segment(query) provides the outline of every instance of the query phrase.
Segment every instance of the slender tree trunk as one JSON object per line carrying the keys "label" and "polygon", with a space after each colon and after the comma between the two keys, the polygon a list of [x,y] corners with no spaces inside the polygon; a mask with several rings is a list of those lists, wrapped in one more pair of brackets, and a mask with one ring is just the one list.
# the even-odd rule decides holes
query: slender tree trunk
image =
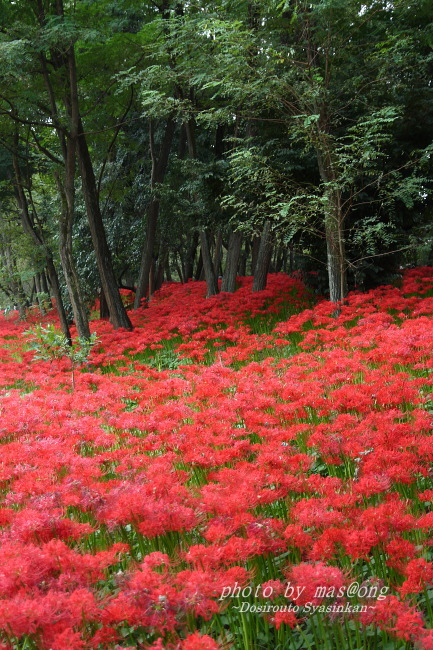
{"label": "slender tree trunk", "polygon": [[66,339],[71,343],[71,336],[67,318],[62,298],[57,274],[53,260],[52,253],[47,244],[44,238],[43,230],[36,226],[30,214],[27,197],[24,189],[18,157],[18,134],[16,131],[15,136],[15,143],[13,155],[13,163],[15,179],[15,184],[16,196],[19,209],[21,222],[23,229],[31,238],[37,247],[42,250],[45,256],[48,273],[62,332]]}
{"label": "slender tree trunk", "polygon": [[223,230],[219,229],[216,236],[215,241],[215,249],[214,253],[213,264],[216,276],[219,277],[220,273],[219,273],[221,265],[222,253],[222,246],[223,242],[222,231]]}
{"label": "slender tree trunk", "polygon": [[239,276],[244,277],[247,275],[247,261],[249,256],[250,248],[250,244],[248,240],[245,240],[245,243],[243,248],[241,252],[239,263]]}
{"label": "slender tree trunk", "polygon": [[110,314],[107,302],[105,296],[104,291],[101,289],[99,293],[99,316],[101,320],[108,320],[110,315]]}
{"label": "slender tree trunk", "polygon": [[164,275],[167,264],[168,256],[168,250],[165,244],[161,243],[160,248],[160,252],[158,258],[157,264],[155,266],[154,278],[153,285],[153,289],[152,293],[158,291],[161,287],[164,281]]}
{"label": "slender tree trunk", "polygon": [[189,279],[193,278],[195,258],[199,239],[199,235],[197,231],[192,232],[191,242],[188,250],[186,260],[184,268],[184,277],[186,283]]}
{"label": "slender tree trunk", "polygon": [[294,246],[293,242],[290,242],[289,245],[289,272],[292,273],[293,273],[294,269]]}
{"label": "slender tree trunk", "polygon": [[264,290],[266,287],[267,281],[267,277],[273,249],[271,237],[271,223],[268,219],[264,225],[262,235],[260,239],[260,243],[257,260],[254,271],[254,276],[252,290],[254,292]]}
{"label": "slender tree trunk", "polygon": [[346,260],[344,234],[344,219],[341,204],[341,193],[336,187],[337,176],[332,158],[332,153],[328,137],[324,135],[323,142],[325,146],[317,151],[318,165],[322,182],[326,183],[325,190],[325,215],[324,219],[327,251],[327,261],[330,297],[331,302],[339,302],[343,300],[347,293]]}
{"label": "slender tree trunk", "polygon": [[12,299],[18,310],[20,319],[25,319],[26,313],[26,307],[27,301],[26,296],[20,275],[18,271],[15,257],[11,246],[4,233],[0,231],[0,251],[3,258],[3,264],[7,273],[7,279],[4,283],[8,286],[2,286],[2,288],[7,295]]}
{"label": "slender tree trunk", "polygon": [[340,174],[335,154],[328,108],[326,97],[328,95],[331,64],[329,52],[318,47],[315,38],[315,32],[310,22],[308,9],[304,15],[304,30],[306,61],[311,82],[311,88],[317,97],[317,87],[314,76],[318,63],[321,58],[327,72],[322,91],[323,99],[319,101],[314,100],[314,114],[318,115],[317,128],[314,138],[319,171],[321,179],[324,184],[324,219],[327,253],[327,261],[330,297],[331,302],[341,302],[347,294],[346,261],[344,233],[344,216],[342,210],[341,192],[339,188]]}
{"label": "slender tree trunk", "polygon": [[[71,129],[68,136],[59,125],[56,102],[48,71],[48,67],[45,59],[42,55],[41,60],[45,82],[51,107],[52,117],[58,135],[64,162],[64,179],[61,178],[60,170],[56,170],[55,177],[59,193],[61,205],[61,212],[59,218],[59,249],[60,259],[78,333],[81,338],[90,338],[90,333],[87,315],[82,296],[78,275],[75,268],[72,249],[72,229],[75,206],[75,177],[78,118],[75,105],[72,113],[70,105],[67,106],[70,117]],[[64,333],[67,339],[71,341],[70,331],[68,326],[68,334]],[[57,9],[62,12],[62,5]]]}
{"label": "slender tree trunk", "polygon": [[[160,260],[157,265],[154,281],[154,292],[158,291],[162,286],[164,282],[164,276],[166,265],[165,260]],[[164,261],[164,264],[161,262]]]}
{"label": "slender tree trunk", "polygon": [[[60,245],[59,249],[61,262],[66,283],[72,307],[75,323],[79,337],[84,338],[90,338],[90,332],[87,313],[84,304],[80,284],[73,257],[72,231],[74,193],[73,179],[68,179],[64,185],[58,173],[56,176],[57,184],[61,201],[61,213],[59,219],[59,240]],[[75,155],[73,164],[75,168]],[[75,172],[71,170],[74,178]],[[68,169],[65,174],[68,176]]]}
{"label": "slender tree trunk", "polygon": [[[215,272],[209,246],[208,236],[206,230],[202,228],[199,233],[203,266],[207,288],[207,297],[218,294],[218,283]],[[195,134],[195,119],[191,119],[185,123],[189,156],[193,160],[197,158],[197,152]]]}
{"label": "slender tree trunk", "polygon": [[[86,206],[86,210],[102,288],[104,292],[110,312],[110,320],[115,328],[133,329],[121,300],[113,270],[110,253],[107,243],[99,202],[98,192],[92,163],[81,119],[79,106],[76,64],[74,46],[72,45],[65,51],[53,50],[53,60],[58,62],[57,68],[65,70],[64,86],[65,90],[63,100],[70,123],[70,131],[67,135],[65,130],[60,124],[55,95],[46,60],[41,54],[41,61],[51,109],[53,123],[58,135],[66,167],[74,165],[77,157],[81,178],[81,182]],[[63,0],[56,0],[55,6],[56,14],[64,20]],[[66,177],[65,189],[67,200],[72,192],[68,184],[73,174],[69,173]],[[39,1],[41,26],[44,27],[44,15],[42,3]],[[72,259],[67,259],[65,247],[62,256],[69,264]]]}
{"label": "slender tree trunk", "polygon": [[72,252],[72,237],[67,222],[67,218],[64,213],[60,219],[60,243],[59,252],[66,284],[74,315],[75,324],[79,337],[84,338],[90,338],[90,334],[89,323],[80,286],[80,281],[76,270]]}
{"label": "slender tree trunk", "polygon": [[155,272],[155,261],[153,258],[152,261],[149,273],[149,278],[148,297],[149,302],[154,292]]}
{"label": "slender tree trunk", "polygon": [[99,198],[92,164],[82,124],[80,119],[80,131],[78,135],[78,144],[77,148],[80,173],[89,226],[102,287],[110,314],[110,321],[115,329],[122,328],[132,331],[132,325],[120,296],[112,264],[111,255],[108,245],[99,204]]}
{"label": "slender tree trunk", "polygon": [[155,244],[160,205],[160,201],[157,192],[157,185],[161,185],[164,180],[168,165],[169,156],[174,136],[175,128],[175,121],[169,118],[166,123],[164,135],[161,144],[158,157],[156,155],[156,149],[154,139],[154,125],[152,119],[149,123],[149,144],[152,163],[151,178],[151,189],[152,195],[147,212],[147,220],[145,242],[143,248],[134,306],[135,309],[139,308],[148,292],[149,286],[149,276],[152,264]]}
{"label": "slender tree trunk", "polygon": [[41,294],[40,276],[39,272],[38,274],[37,272],[34,277],[35,287],[37,299],[38,304],[40,304],[39,297],[40,292]]}
{"label": "slender tree trunk", "polygon": [[[58,173],[56,176],[57,184],[61,201],[61,212],[59,216],[59,249],[60,259],[72,309],[75,323],[79,337],[84,338],[90,338],[90,332],[87,312],[81,290],[80,282],[78,274],[76,270],[73,253],[72,232],[72,227],[74,215],[74,183],[73,179],[69,182],[63,183]],[[75,177],[75,171],[72,176]]]}
{"label": "slender tree trunk", "polygon": [[216,130],[215,135],[215,139],[214,152],[216,160],[222,159],[224,152],[224,138],[226,129],[226,125],[222,124],[218,124]]}
{"label": "slender tree trunk", "polygon": [[51,291],[55,302],[55,306],[59,317],[60,324],[64,337],[71,343],[71,336],[68,321],[65,310],[61,294],[58,276],[52,257],[50,255],[47,260],[47,271],[51,287]]}
{"label": "slender tree trunk", "polygon": [[[35,279],[33,276],[32,281],[32,287],[30,293],[30,295],[28,299],[28,303],[29,305],[33,305],[34,304],[33,302],[36,292],[36,286]],[[13,292],[12,293],[14,296]]]}
{"label": "slender tree trunk", "polygon": [[25,320],[26,316],[26,298],[23,286],[22,285],[21,278],[17,280],[13,280],[11,284],[13,293],[16,299],[19,316],[20,320]]}
{"label": "slender tree trunk", "polygon": [[256,234],[253,238],[251,246],[251,256],[252,254],[251,263],[251,275],[254,275],[260,248],[261,237],[257,235]]}
{"label": "slender tree trunk", "polygon": [[271,260],[269,268],[269,272],[271,273],[275,273],[277,272],[278,262],[278,255],[279,251],[278,251],[277,247],[274,247],[273,253],[271,256]]}
{"label": "slender tree trunk", "polygon": [[165,277],[167,282],[172,282],[172,277],[170,263],[170,256],[168,253],[165,267]]}
{"label": "slender tree trunk", "polygon": [[[81,292],[80,285],[73,258],[72,245],[72,230],[75,207],[75,194],[76,160],[79,123],[78,96],[74,49],[71,45],[67,51],[60,54],[57,50],[53,50],[51,58],[56,72],[64,70],[64,86],[65,92],[63,100],[69,119],[69,132],[61,125],[55,92],[52,83],[48,64],[45,55],[41,53],[40,58],[43,76],[47,92],[53,125],[58,137],[64,163],[64,179],[62,179],[59,168],[55,172],[55,177],[61,201],[61,213],[59,219],[60,258],[77,329],[79,336],[83,338],[90,338],[88,319]],[[42,1],[38,0],[40,27],[45,28],[45,15]],[[58,16],[64,19],[63,0],[56,0],[55,9]],[[70,341],[70,336],[65,335]]]}
{"label": "slender tree trunk", "polygon": [[48,286],[46,273],[44,268],[43,271],[41,273],[41,288],[42,292],[48,295],[49,295],[49,291]]}
{"label": "slender tree trunk", "polygon": [[280,272],[282,268],[283,258],[282,252],[280,247],[276,247],[274,251],[272,269],[273,267],[273,272],[276,273]]}
{"label": "slender tree trunk", "polygon": [[200,240],[204,271],[207,288],[207,297],[218,294],[218,285],[217,280],[214,269],[209,247],[208,237],[206,231],[202,229],[199,234],[200,234]]}
{"label": "slender tree trunk", "polygon": [[[132,326],[121,299],[118,289],[100,209],[98,191],[92,163],[79,109],[78,86],[74,47],[70,46],[66,53],[64,61],[68,72],[68,92],[65,96],[64,101],[70,120],[70,133],[68,150],[71,150],[71,156],[70,165],[75,165],[75,159],[77,158],[81,178],[81,182],[91,236],[102,287],[108,306],[110,314],[110,321],[114,328],[123,328],[131,330]],[[57,0],[58,6],[58,13],[63,16],[63,5],[62,0]],[[67,187],[66,195],[70,193]]]}
{"label": "slender tree trunk", "polygon": [[183,270],[181,267],[181,266],[177,260],[175,262],[175,268],[178,274],[180,282],[185,283],[186,283],[185,277],[183,275]]}
{"label": "slender tree trunk", "polygon": [[200,247],[200,251],[194,276],[194,280],[198,281],[201,279],[203,271],[203,257],[202,250]]}
{"label": "slender tree trunk", "polygon": [[277,271],[278,272],[286,272],[287,264],[288,253],[288,249],[286,248],[282,248],[279,260],[279,265]]}
{"label": "slender tree trunk", "polygon": [[152,198],[148,207],[147,214],[147,220],[145,242],[143,248],[134,306],[135,309],[141,306],[148,306],[144,300],[149,292],[150,274],[153,261],[153,254],[156,238],[157,224],[159,213],[159,200]]}
{"label": "slender tree trunk", "polygon": [[12,282],[12,286],[14,294],[17,299],[17,303],[20,319],[24,320],[26,316],[26,311],[27,301],[26,296],[21,278],[18,271],[15,259],[13,259],[13,265],[12,267],[15,278]]}
{"label": "slender tree trunk", "polygon": [[226,266],[225,268],[220,291],[233,293],[236,289],[236,283],[237,273],[242,243],[242,233],[231,231],[230,233],[227,253]]}
{"label": "slender tree trunk", "polygon": [[38,271],[34,278],[36,290],[36,299],[41,315],[45,315],[47,311],[46,308],[46,303],[43,296],[44,292],[43,286],[42,273]]}

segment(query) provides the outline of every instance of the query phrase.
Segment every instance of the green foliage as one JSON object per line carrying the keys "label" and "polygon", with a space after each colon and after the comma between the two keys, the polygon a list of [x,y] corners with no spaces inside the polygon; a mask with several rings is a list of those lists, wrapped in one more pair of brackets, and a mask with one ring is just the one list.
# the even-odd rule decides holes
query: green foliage
{"label": "green foliage", "polygon": [[[17,127],[24,186],[57,265],[59,199],[53,177],[62,155],[50,112],[50,98],[41,69],[41,53],[47,58],[50,86],[57,103],[56,119],[66,135],[71,123],[62,101],[68,82],[63,58],[71,44],[75,48],[81,113],[95,173],[113,265],[120,284],[135,285],[144,241],[146,207],[152,196],[161,202],[154,258],[170,265],[175,277],[187,266],[192,234],[200,228],[222,233],[226,248],[228,230],[243,230],[246,239],[260,231],[265,220],[270,219],[278,246],[290,243],[297,270],[311,262],[311,271],[326,261],[325,222],[331,196],[341,194],[342,230],[349,272],[360,272],[365,256],[373,256],[379,273],[386,253],[403,250],[415,242],[424,257],[428,248],[422,242],[431,200],[433,116],[431,93],[432,35],[429,1],[361,4],[358,0],[334,0],[246,2],[144,3],[137,0],[98,0],[64,4],[64,17],[56,16],[55,3],[45,3],[43,21],[36,2],[0,3],[0,79],[3,88],[0,106],[2,141],[8,149],[0,150],[0,179],[10,185],[11,167],[9,151]],[[92,302],[100,285],[90,234],[85,217],[84,198],[77,181],[73,239],[73,252],[85,300]],[[32,275],[44,266],[13,223],[13,234],[7,241],[16,268],[12,272],[0,258],[0,280],[3,304],[18,302],[7,295],[17,291],[7,279],[20,280],[28,297],[32,291]],[[152,119],[157,160],[166,119],[175,119],[177,124],[165,182],[152,188],[149,123]],[[185,123],[194,118],[196,154],[192,162],[186,142]],[[330,180],[319,173],[318,156],[332,161]],[[9,188],[5,203],[8,219],[15,199]],[[226,141],[216,146],[216,130],[222,130]],[[404,263],[402,252],[394,263]]]}
{"label": "green foliage", "polygon": [[175,370],[181,365],[189,365],[193,362],[187,358],[181,358],[178,353],[173,350],[163,350],[157,354],[148,362],[149,366],[160,371],[163,370]]}
{"label": "green foliage", "polygon": [[377,254],[379,250],[390,246],[395,243],[395,226],[392,224],[387,224],[380,221],[378,217],[368,217],[363,220],[362,224],[356,222],[352,238],[352,242],[361,249],[368,255],[373,255]]}
{"label": "green foliage", "polygon": [[290,161],[283,165],[276,158],[272,150],[278,144],[273,140],[261,146],[246,143],[239,141],[229,155],[228,187],[221,202],[222,206],[231,212],[233,226],[255,234],[260,233],[265,220],[270,219],[275,230],[279,231],[279,236],[289,241],[301,228],[306,228],[309,220],[311,226],[313,214],[317,211],[317,206],[313,207],[314,187],[306,194],[306,186],[301,186],[290,172]]}
{"label": "green foliage", "polygon": [[62,359],[68,359],[71,365],[72,386],[75,387],[75,377],[74,373],[76,368],[88,363],[91,351],[94,346],[98,341],[96,332],[92,333],[89,339],[78,337],[76,341],[69,342],[67,338],[56,328],[54,324],[49,324],[45,326],[39,324],[25,332],[29,339],[28,349],[35,352],[34,360],[51,361]]}

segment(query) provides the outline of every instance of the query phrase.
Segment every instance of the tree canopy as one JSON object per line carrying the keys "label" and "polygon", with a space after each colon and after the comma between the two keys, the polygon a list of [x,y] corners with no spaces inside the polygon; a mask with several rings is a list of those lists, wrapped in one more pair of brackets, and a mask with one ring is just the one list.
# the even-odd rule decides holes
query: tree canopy
{"label": "tree canopy", "polygon": [[42,309],[53,296],[66,337],[72,316],[82,337],[89,338],[89,308],[99,297],[102,313],[116,327],[132,327],[118,291],[122,286],[136,290],[135,308],[145,305],[164,280],[206,279],[209,295],[219,290],[218,275],[224,291],[236,290],[236,275],[254,275],[253,291],[264,288],[268,270],[301,273],[314,279],[318,291],[338,303],[352,287],[366,288],[393,276],[399,267],[433,262],[432,212],[433,72],[433,31],[428,0],[402,1],[315,0],[198,2],[82,0],[4,0],[0,5],[0,287],[2,307],[25,308],[36,301]]}

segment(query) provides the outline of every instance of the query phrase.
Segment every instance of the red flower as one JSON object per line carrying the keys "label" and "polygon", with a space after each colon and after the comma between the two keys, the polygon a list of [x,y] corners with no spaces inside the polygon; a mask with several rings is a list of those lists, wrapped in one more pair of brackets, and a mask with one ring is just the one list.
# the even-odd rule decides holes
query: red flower
{"label": "red flower", "polygon": [[291,599],[296,599],[296,605],[303,605],[306,603],[319,604],[323,599],[325,595],[330,597],[337,596],[339,591],[345,584],[345,577],[342,571],[336,567],[328,566],[321,562],[318,562],[314,564],[304,563],[291,567],[288,573],[288,577],[294,589],[291,593]]}
{"label": "red flower", "polygon": [[285,612],[286,611],[278,611],[272,618],[273,623],[274,623],[277,630],[282,626],[280,625],[286,625],[293,629],[299,622],[294,613],[289,611]]}
{"label": "red flower", "polygon": [[198,632],[194,632],[185,639],[182,644],[182,650],[219,650],[221,646],[208,635],[202,635]]}
{"label": "red flower", "polygon": [[405,569],[405,573],[407,579],[400,588],[400,592],[402,595],[406,595],[410,593],[419,593],[426,587],[430,586],[433,582],[433,562],[428,562],[423,558],[418,558],[410,561]]}

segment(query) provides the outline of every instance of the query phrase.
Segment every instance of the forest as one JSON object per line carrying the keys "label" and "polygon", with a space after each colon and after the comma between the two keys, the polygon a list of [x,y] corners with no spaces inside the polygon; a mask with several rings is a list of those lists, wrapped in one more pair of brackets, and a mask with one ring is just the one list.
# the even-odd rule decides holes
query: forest
{"label": "forest", "polygon": [[82,338],[89,338],[89,308],[98,298],[102,317],[109,318],[114,328],[132,328],[118,289],[133,289],[135,309],[146,304],[164,281],[206,280],[207,294],[237,291],[236,277],[252,275],[252,291],[264,290],[268,272],[295,273],[332,302],[341,302],[352,288],[365,290],[394,279],[399,269],[431,263],[433,256],[431,180],[433,127],[433,34],[430,0],[398,1],[319,0],[188,2],[121,0],[3,0],[0,5],[0,307],[24,312],[36,304],[42,310],[54,298],[64,335],[69,339],[72,320]]}

